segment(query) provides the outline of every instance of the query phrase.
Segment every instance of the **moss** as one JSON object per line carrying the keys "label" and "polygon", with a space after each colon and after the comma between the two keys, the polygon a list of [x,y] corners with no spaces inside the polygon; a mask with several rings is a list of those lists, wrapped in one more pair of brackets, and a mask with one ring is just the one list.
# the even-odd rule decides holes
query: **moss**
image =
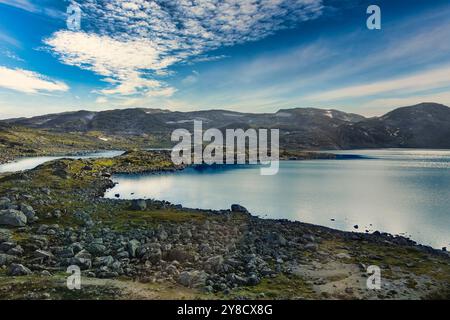
{"label": "moss", "polygon": [[412,273],[418,276],[427,275],[438,281],[444,281],[450,284],[450,266],[447,259],[441,256],[428,254],[413,247],[409,247],[386,244],[363,242],[351,242],[348,240],[333,239],[322,243],[320,249],[335,255],[342,247],[350,248],[352,258],[343,260],[344,262],[349,263],[384,266],[382,270],[384,277],[394,279],[398,278],[393,270],[397,268],[406,273]]}
{"label": "moss", "polygon": [[113,213],[111,218],[109,219],[105,217],[102,218],[104,224],[115,230],[125,230],[129,228],[148,226],[155,226],[164,222],[173,222],[177,223],[190,222],[201,222],[206,220],[206,216],[200,213],[186,212],[169,209],[163,209],[161,210],[133,211],[131,210],[119,210]]}
{"label": "moss", "polygon": [[92,300],[119,299],[123,297],[121,292],[117,287],[106,286],[86,285],[80,290],[69,290],[66,285],[66,276],[57,275],[52,277],[43,277],[35,275],[31,276],[11,277],[4,277],[0,276],[0,300],[16,300],[29,299],[40,300],[44,299],[61,300]]}
{"label": "moss", "polygon": [[264,278],[258,285],[243,287],[233,290],[231,294],[228,298],[244,297],[250,299],[311,299],[318,298],[310,285],[306,283],[304,279],[298,276],[281,274],[273,278]]}

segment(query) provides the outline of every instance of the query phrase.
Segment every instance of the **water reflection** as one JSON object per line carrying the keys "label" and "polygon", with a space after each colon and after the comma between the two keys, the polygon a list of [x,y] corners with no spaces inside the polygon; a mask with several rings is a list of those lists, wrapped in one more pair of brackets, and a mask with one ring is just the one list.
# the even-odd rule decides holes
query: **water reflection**
{"label": "water reflection", "polygon": [[354,230],[353,226],[358,225],[361,232],[378,230],[398,234],[410,235],[416,241],[438,247],[449,246],[450,222],[450,151],[381,150],[377,151],[360,151],[356,153],[368,158],[349,160],[332,160],[294,161],[282,162],[279,174],[275,176],[261,176],[259,168],[251,166],[242,166],[234,170],[224,170],[220,168],[201,171],[190,169],[179,173],[163,175],[149,175],[117,176],[114,180],[120,184],[107,192],[106,197],[112,197],[116,194],[120,194],[122,198],[153,198],[182,204],[187,207],[210,209],[220,209],[229,208],[232,203],[239,203],[247,207],[251,212],[265,217],[298,220],[345,230]]}
{"label": "water reflection", "polygon": [[65,158],[76,159],[99,158],[108,158],[118,156],[124,153],[123,151],[105,151],[99,152],[87,153],[83,155],[73,156],[56,156],[34,157],[28,157],[19,159],[13,162],[0,165],[0,173],[8,173],[29,170],[49,161]]}

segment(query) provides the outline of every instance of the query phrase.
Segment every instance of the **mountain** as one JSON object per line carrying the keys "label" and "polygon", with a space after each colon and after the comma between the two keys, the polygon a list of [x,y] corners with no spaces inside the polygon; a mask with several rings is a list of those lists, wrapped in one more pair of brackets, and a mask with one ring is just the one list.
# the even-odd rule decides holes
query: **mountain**
{"label": "mountain", "polygon": [[6,124],[66,133],[73,132],[85,134],[95,132],[108,136],[127,136],[131,138],[137,136],[156,137],[160,140],[168,141],[173,130],[179,128],[192,129],[194,120],[202,121],[204,129],[217,128],[224,130],[230,128],[280,128],[280,143],[284,148],[317,149],[382,148],[387,147],[436,148],[450,148],[450,107],[433,103],[423,103],[409,107],[399,108],[380,117],[368,118],[355,114],[334,110],[307,108],[284,109],[274,113],[254,114],[220,110],[214,110],[187,112],[173,112],[168,110],[139,108],[103,111],[99,112],[82,111],[61,113],[29,118],[12,119],[2,121]]}
{"label": "mountain", "polygon": [[450,148],[450,108],[441,104],[429,103],[422,103],[417,105],[395,109],[381,117],[368,119],[355,123],[348,123],[341,126],[338,133],[341,148],[378,148],[382,147],[387,148]]}

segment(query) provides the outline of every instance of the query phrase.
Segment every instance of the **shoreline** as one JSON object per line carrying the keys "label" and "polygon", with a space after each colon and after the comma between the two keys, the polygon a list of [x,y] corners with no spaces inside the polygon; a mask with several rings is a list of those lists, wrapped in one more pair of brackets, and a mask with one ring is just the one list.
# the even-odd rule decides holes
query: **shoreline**
{"label": "shoreline", "polygon": [[[341,160],[366,159],[362,156],[350,157],[346,155],[333,154],[329,152],[313,151],[299,151],[296,158],[290,158],[291,155],[285,152],[283,157],[280,157],[280,161],[294,161],[317,160]],[[442,251],[442,248],[437,248],[426,244],[420,243],[409,237],[406,237],[400,234],[393,234],[380,230],[376,230],[371,233],[361,231],[336,229],[336,228],[310,223],[299,221],[301,220],[291,220],[282,218],[278,219],[270,218],[262,218],[258,216],[252,216],[256,218],[265,220],[297,222],[319,227],[327,228],[341,232],[347,232],[359,234],[371,234],[376,233],[386,235],[390,237],[397,237],[402,238],[420,246],[431,248],[438,251]],[[40,165],[43,165],[53,161],[64,160],[68,157],[83,156],[85,155],[113,151],[122,152],[122,154],[109,158],[97,158],[100,159],[113,159],[134,151],[124,151],[109,149],[99,149],[95,150],[90,150],[76,151],[62,155],[55,154],[51,155],[39,155],[35,157],[61,157],[61,158],[50,160]],[[188,168],[193,168],[204,165],[192,165],[188,166],[179,166],[173,169],[157,171],[151,169],[149,170],[124,169],[114,172],[114,174],[121,175],[138,175],[143,174],[156,175],[180,172]],[[158,149],[153,148],[137,151],[138,152],[162,153],[165,154],[171,150],[163,149]],[[214,212],[226,211],[226,209],[214,209],[188,208],[181,205],[181,208],[189,210],[207,211]],[[102,198],[115,201],[149,200],[147,199],[136,199],[104,198],[106,189],[103,194]],[[37,167],[23,171],[0,173],[0,178],[9,175],[36,169]],[[7,163],[13,163],[27,157],[17,158]],[[159,201],[176,206],[164,199],[158,200]],[[96,158],[87,158],[81,160],[91,160]],[[114,181],[109,180],[115,185]],[[338,156],[344,156],[342,159]],[[351,150],[342,150],[345,151],[353,151]],[[0,165],[5,164],[0,162]]]}
{"label": "shoreline", "polygon": [[[8,252],[0,251],[0,298],[23,297],[24,285],[34,292],[31,299],[48,295],[52,298],[94,298],[99,296],[118,299],[173,299],[170,287],[192,299],[273,299],[381,299],[447,297],[446,289],[450,283],[450,257],[448,253],[415,243],[407,238],[380,233],[368,234],[341,231],[326,227],[284,220],[267,220],[252,216],[245,208],[237,205],[228,210],[201,210],[185,208],[165,201],[147,200],[121,200],[100,198],[113,183],[111,175],[122,170],[165,172],[182,169],[173,166],[166,152],[130,152],[122,156],[110,159],[56,160],[29,171],[17,173],[0,178],[0,206],[14,208],[27,215],[27,222],[19,227],[0,227],[0,247],[7,248]],[[90,288],[75,294],[64,290],[60,275],[68,266],[74,264],[80,266]],[[383,271],[385,287],[380,291],[371,291],[364,287],[369,265],[378,265]],[[142,292],[129,295],[136,286],[142,286]],[[103,278],[110,281],[106,287],[97,285]],[[17,289],[6,291],[1,288],[9,286]],[[50,293],[47,288],[55,288]]]}

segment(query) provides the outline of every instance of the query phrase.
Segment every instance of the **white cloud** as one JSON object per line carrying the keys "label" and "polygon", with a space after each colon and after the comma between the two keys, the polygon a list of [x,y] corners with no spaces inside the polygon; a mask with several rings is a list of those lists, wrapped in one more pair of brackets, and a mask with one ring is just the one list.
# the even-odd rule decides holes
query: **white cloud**
{"label": "white cloud", "polygon": [[25,93],[31,93],[31,94],[47,92],[60,91],[64,92],[69,90],[69,87],[63,82],[51,80],[44,76],[35,72],[30,71],[21,69],[11,69],[6,67],[0,66],[0,87]]}
{"label": "white cloud", "polygon": [[99,97],[96,99],[96,103],[99,104],[104,104],[108,102],[108,99],[104,97]]}
{"label": "white cloud", "polygon": [[307,96],[303,99],[313,101],[329,101],[352,98],[365,97],[395,92],[400,93],[413,93],[431,89],[435,89],[450,86],[450,66],[437,69],[426,71],[412,75],[400,78],[383,81],[380,81],[368,84],[351,86]]}
{"label": "white cloud", "polygon": [[15,47],[21,47],[21,44],[14,38],[3,32],[0,32],[0,43],[2,42]]}
{"label": "white cloud", "polygon": [[193,71],[192,74],[189,75],[185,77],[182,81],[183,84],[186,85],[192,85],[198,82],[199,74],[197,71]]}
{"label": "white cloud", "polygon": [[31,12],[37,12],[38,10],[36,6],[28,0],[0,0],[0,4],[4,4],[6,5],[15,7],[21,9]]}
{"label": "white cloud", "polygon": [[450,92],[441,92],[439,93],[423,94],[408,96],[409,97],[391,98],[376,99],[360,105],[358,109],[363,110],[365,114],[371,116],[375,116],[380,115],[393,108],[414,105],[425,102],[429,102],[440,103],[445,105],[450,106]]}
{"label": "white cloud", "polygon": [[148,1],[140,0],[86,0],[78,2],[83,10],[82,32],[59,31],[44,41],[60,59],[64,63],[92,71],[101,76],[113,86],[98,92],[110,95],[140,95],[167,96],[177,91],[158,78],[170,74],[169,68],[177,63],[187,63],[196,58],[205,60],[205,53],[218,48],[261,39],[281,29],[289,28],[303,21],[317,18],[323,12],[322,0],[258,0],[248,1],[226,0],[205,0],[201,1],[179,0],[175,6],[171,0]]}

